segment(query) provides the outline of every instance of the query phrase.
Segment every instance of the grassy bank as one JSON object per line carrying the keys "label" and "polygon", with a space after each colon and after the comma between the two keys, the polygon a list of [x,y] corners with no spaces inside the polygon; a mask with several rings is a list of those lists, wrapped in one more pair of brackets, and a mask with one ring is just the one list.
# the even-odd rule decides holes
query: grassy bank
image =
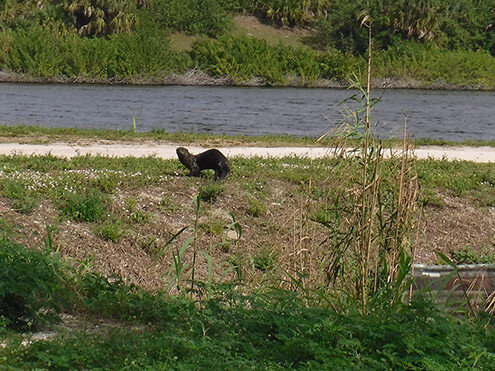
{"label": "grassy bank", "polygon": [[[0,142],[13,142],[37,144],[47,144],[55,142],[61,142],[87,144],[88,141],[142,142],[147,141],[192,144],[204,146],[264,146],[268,147],[289,146],[334,146],[339,144],[341,140],[333,138],[323,139],[317,142],[317,138],[311,137],[300,138],[291,136],[275,135],[256,136],[254,137],[238,135],[216,135],[188,132],[179,132],[171,133],[160,130],[153,130],[149,132],[143,132],[131,130],[109,130],[66,128],[51,128],[36,126],[12,126],[0,124]],[[469,140],[452,142],[444,140],[425,138],[411,140],[415,146],[471,146],[476,147],[485,146],[495,147],[495,141]],[[399,140],[383,140],[384,146],[395,146],[399,145]]]}
{"label": "grassy bank", "polygon": [[[148,289],[164,287],[164,277],[172,278],[173,256],[182,249],[184,262],[191,262],[193,251],[189,238],[195,236],[202,253],[198,258],[201,266],[195,275],[203,281],[239,278],[253,288],[293,270],[306,273],[303,280],[308,285],[321,285],[328,279],[325,272],[332,260],[327,254],[339,240],[328,240],[329,228],[337,228],[339,238],[345,237],[342,231],[344,219],[353,214],[345,201],[359,179],[359,165],[350,160],[314,160],[293,158],[275,159],[232,159],[232,176],[220,185],[210,180],[184,177],[186,171],[177,160],[163,160],[156,158],[133,158],[77,157],[69,160],[46,156],[1,156],[0,179],[2,218],[10,226],[14,240],[31,248],[39,246],[47,232],[46,225],[51,226],[54,247],[66,258],[87,261],[103,274],[116,273]],[[426,160],[417,162],[417,173],[421,190],[416,206],[424,209],[411,243],[415,246],[418,263],[435,263],[439,260],[433,251],[440,251],[449,256],[464,248],[470,248],[478,256],[494,256],[491,211],[495,203],[495,173],[491,164]],[[397,188],[397,162],[389,161],[383,166],[384,208],[395,204],[391,195]],[[199,193],[202,199],[198,215],[194,199]],[[166,243],[183,228],[187,228],[170,244]],[[127,261],[134,267],[129,271],[121,261]],[[461,231],[455,227],[456,223],[465,225]],[[237,222],[243,231],[236,230]],[[188,268],[185,280],[191,273]]]}
{"label": "grassy bank", "polygon": [[[305,305],[294,292],[273,289],[249,296],[241,295],[232,287],[222,287],[223,295],[195,302],[185,297],[172,297],[160,292],[151,294],[140,289],[64,263],[57,254],[48,249],[43,252],[34,252],[10,243],[4,236],[0,242],[1,275],[3,280],[6,267],[12,273],[20,269],[31,273],[14,284],[4,285],[2,293],[9,290],[20,300],[29,299],[23,319],[29,321],[33,329],[41,327],[52,330],[46,338],[41,340],[19,331],[25,322],[19,321],[17,331],[0,323],[0,367],[5,368],[94,368],[117,369],[162,368],[302,368],[306,369],[325,368],[430,368],[447,367],[490,368],[494,361],[494,328],[484,320],[466,321],[452,318],[438,311],[428,302],[418,297],[411,303],[392,310],[379,309],[367,315],[359,314],[351,303],[344,305],[344,312],[338,312],[327,307]],[[58,323],[56,314],[60,311],[73,314],[71,322]],[[28,294],[20,288],[25,284],[29,285]],[[42,307],[44,316],[34,311]]]}
{"label": "grassy bank", "polygon": [[[336,50],[330,51],[321,51],[305,46],[270,45],[266,41],[244,36],[226,36],[219,39],[200,39],[192,44],[192,51],[176,51],[170,47],[168,38],[150,33],[127,36],[118,35],[107,39],[80,39],[77,35],[67,36],[54,36],[45,30],[12,31],[0,36],[0,49],[7,51],[0,56],[1,80],[9,82],[48,82],[206,85],[329,87],[349,87],[348,79],[357,71],[358,78],[364,80],[366,65],[365,58]],[[375,73],[373,84],[374,88],[401,88],[491,90],[495,88],[494,57],[483,51],[456,50],[450,51],[414,44],[401,50],[392,48],[378,52],[373,66]]]}
{"label": "grassy bank", "polygon": [[[495,173],[492,165],[428,160],[415,162],[409,155],[385,159],[379,141],[366,134],[359,140],[339,144],[342,150],[356,144],[363,155],[312,160],[289,157],[280,159],[232,158],[232,173],[223,183],[213,182],[211,173],[202,178],[189,178],[179,161],[136,157],[114,158],[85,156],[63,159],[52,156],[0,156],[0,277],[3,284],[0,288],[0,363],[7,367],[99,367],[108,368],[177,367],[302,367],[306,368],[337,367],[394,368],[446,366],[483,367],[493,362],[491,315],[469,313],[466,305],[459,307],[456,319],[432,305],[430,294],[404,295],[414,283],[408,277],[412,262],[438,262],[437,251],[457,262],[495,262],[492,210],[495,203]],[[14,128],[14,134],[40,138],[33,128]],[[31,336],[32,330],[52,330],[43,341]],[[82,132],[90,135],[116,135],[111,132]],[[60,130],[56,135],[75,135],[73,130]],[[129,134],[133,140],[144,140],[137,134]]]}
{"label": "grassy bank", "polygon": [[[329,227],[344,223],[341,215],[347,215],[346,190],[355,191],[361,168],[357,162],[343,160],[271,159],[233,159],[232,175],[220,184],[204,179],[187,178],[179,162],[149,158],[124,158],[80,157],[69,160],[46,156],[1,156],[0,163],[0,277],[3,284],[0,290],[0,367],[43,368],[209,368],[214,367],[251,368],[417,368],[458,367],[488,368],[494,363],[494,331],[489,314],[467,319],[463,310],[453,318],[419,295],[410,301],[393,289],[403,287],[399,278],[370,297],[366,315],[352,296],[338,294],[341,278],[354,274],[346,270],[331,278],[332,253],[345,234],[329,235]],[[495,173],[492,165],[427,160],[417,162],[417,173],[422,191],[418,199],[428,226],[422,226],[419,240],[414,240],[416,261],[436,261],[431,248],[443,244],[443,253],[455,258],[494,262],[491,210],[495,204]],[[394,188],[397,162],[384,162],[382,186],[390,198]],[[444,229],[444,221],[466,219],[462,231]],[[442,238],[439,229],[456,237],[450,246]],[[191,292],[191,273],[196,248],[195,286]],[[31,334],[41,329],[47,334],[42,340]],[[467,223],[472,219],[487,235]],[[388,200],[380,201],[387,211]]]}

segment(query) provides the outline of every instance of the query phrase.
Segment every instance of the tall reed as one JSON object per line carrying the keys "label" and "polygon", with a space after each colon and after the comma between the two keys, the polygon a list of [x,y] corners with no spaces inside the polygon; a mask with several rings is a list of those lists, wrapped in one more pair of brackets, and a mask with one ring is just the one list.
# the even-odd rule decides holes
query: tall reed
{"label": "tall reed", "polygon": [[[334,199],[330,200],[334,217],[332,221],[324,224],[329,230],[329,236],[325,241],[325,252],[322,261],[330,287],[345,291],[349,297],[354,299],[362,313],[369,312],[377,297],[386,294],[386,300],[391,306],[401,301],[413,254],[413,248],[410,242],[410,235],[415,221],[418,187],[414,158],[406,133],[400,150],[393,153],[390,159],[386,159],[381,140],[375,135],[371,122],[371,109],[376,100],[372,99],[370,90],[372,41],[371,36],[371,20],[366,16],[363,21],[369,32],[367,81],[366,88],[356,79],[351,85],[359,92],[350,99],[361,104],[356,108],[347,108],[347,113],[341,134],[343,139],[338,152],[343,159],[337,166],[351,177],[355,174],[350,187],[337,184],[333,191]],[[354,145],[357,138],[359,146]]]}

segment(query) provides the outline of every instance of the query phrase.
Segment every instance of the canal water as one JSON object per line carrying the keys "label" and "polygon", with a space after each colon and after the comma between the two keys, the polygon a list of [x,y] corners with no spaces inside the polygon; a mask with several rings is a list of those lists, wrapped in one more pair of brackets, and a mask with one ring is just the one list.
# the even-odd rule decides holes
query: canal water
{"label": "canal water", "polygon": [[[0,88],[0,124],[15,125],[36,125],[50,127],[70,127],[126,130],[131,129],[135,118],[138,132],[159,129],[169,132],[179,131],[221,134],[236,134],[249,135],[280,134],[317,137],[342,124],[348,112],[348,108],[355,110],[362,104],[350,98],[357,92],[341,89],[315,89],[293,88],[155,86],[137,86],[37,84],[23,84],[1,83]],[[379,99],[372,108],[372,122],[380,136],[386,138],[401,137],[405,122],[409,133],[413,138],[431,138],[458,141],[469,139],[476,140],[495,140],[495,92],[411,90],[402,89],[398,90],[374,90],[371,97]]]}

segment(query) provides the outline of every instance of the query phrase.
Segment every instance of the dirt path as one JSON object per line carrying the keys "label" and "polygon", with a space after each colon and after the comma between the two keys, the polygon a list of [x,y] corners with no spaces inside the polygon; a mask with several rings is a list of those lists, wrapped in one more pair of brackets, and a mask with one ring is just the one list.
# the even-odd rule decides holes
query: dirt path
{"label": "dirt path", "polygon": [[[135,156],[133,157],[154,156],[165,159],[171,159],[176,158],[175,150],[178,144],[131,144],[125,143],[111,144],[74,145],[67,143],[53,143],[45,145],[39,144],[0,143],[0,155],[18,154],[23,155],[43,155],[50,154],[61,157],[71,157],[81,155],[98,155],[116,157]],[[415,151],[417,158],[428,158],[454,160],[463,160],[477,162],[495,162],[495,148],[491,147],[443,147],[431,146],[417,148]],[[245,157],[260,156],[264,157],[303,156],[314,158],[323,157],[331,154],[332,150],[328,148],[316,147],[311,148],[307,147],[218,147],[227,156],[234,157],[241,156]],[[192,153],[197,153],[206,149],[202,147],[187,146]]]}

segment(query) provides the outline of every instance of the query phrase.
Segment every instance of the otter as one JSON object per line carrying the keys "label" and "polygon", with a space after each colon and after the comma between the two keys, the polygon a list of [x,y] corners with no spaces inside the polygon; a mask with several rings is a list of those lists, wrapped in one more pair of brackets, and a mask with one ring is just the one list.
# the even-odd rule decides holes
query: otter
{"label": "otter", "polygon": [[178,147],[176,152],[181,163],[190,170],[189,176],[199,176],[202,170],[209,169],[213,169],[215,172],[215,180],[220,181],[224,179],[230,172],[230,164],[227,158],[217,149],[210,149],[197,155],[193,155],[185,147]]}

